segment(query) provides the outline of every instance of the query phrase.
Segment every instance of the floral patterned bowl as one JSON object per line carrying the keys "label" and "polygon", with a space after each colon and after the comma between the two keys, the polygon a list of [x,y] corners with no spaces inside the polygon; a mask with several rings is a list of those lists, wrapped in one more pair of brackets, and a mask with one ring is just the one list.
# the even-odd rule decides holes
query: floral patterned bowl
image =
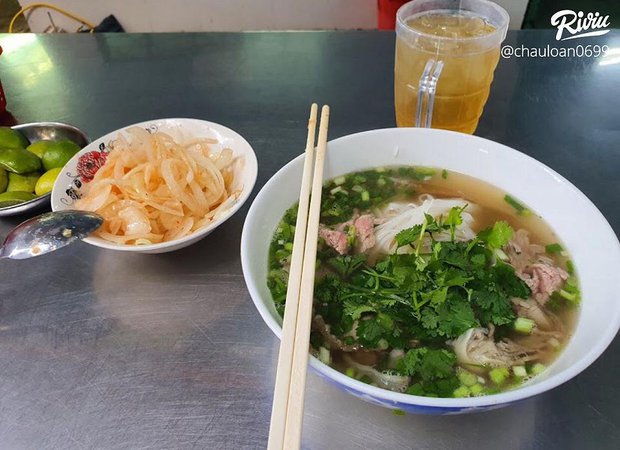
{"label": "floral patterned bowl", "polygon": [[205,237],[234,214],[249,197],[257,177],[257,161],[253,149],[245,139],[234,131],[219,124],[196,119],[173,118],[154,120],[131,125],[112,132],[92,142],[75,155],[66,165],[54,184],[51,197],[52,211],[73,209],[77,199],[81,198],[86,187],[99,169],[104,165],[112,144],[119,134],[132,127],[141,127],[150,132],[163,131],[182,142],[191,138],[215,138],[220,143],[215,145],[216,150],[227,147],[231,149],[235,156],[243,157],[243,163],[237,166],[232,189],[241,191],[236,203],[227,211],[207,226],[196,231],[182,238],[150,245],[128,245],[111,242],[98,237],[92,236],[83,240],[98,247],[116,250],[144,253],[161,253],[180,249],[192,244]]}

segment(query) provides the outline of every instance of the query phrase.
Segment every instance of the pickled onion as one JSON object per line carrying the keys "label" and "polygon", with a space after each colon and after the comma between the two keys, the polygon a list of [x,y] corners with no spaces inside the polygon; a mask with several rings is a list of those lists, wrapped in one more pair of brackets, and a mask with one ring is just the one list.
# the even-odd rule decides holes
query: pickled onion
{"label": "pickled onion", "polygon": [[87,186],[87,191],[75,204],[75,208],[97,212],[105,218],[104,224],[94,235],[119,244],[142,245],[164,242],[184,237],[212,223],[233,205],[240,195],[240,191],[233,191],[234,169],[239,160],[228,147],[216,152],[211,147],[218,142],[214,139],[197,138],[185,143],[178,143],[170,136],[162,132],[150,133],[143,129],[135,127],[127,130],[113,142],[105,163]]}

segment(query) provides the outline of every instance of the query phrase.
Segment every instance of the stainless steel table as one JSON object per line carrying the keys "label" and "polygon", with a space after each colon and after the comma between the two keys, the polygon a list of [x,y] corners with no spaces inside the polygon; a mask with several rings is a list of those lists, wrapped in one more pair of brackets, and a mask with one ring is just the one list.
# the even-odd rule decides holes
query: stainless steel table
{"label": "stainless steel table", "polygon": [[[262,448],[266,445],[278,342],[258,316],[246,290],[239,261],[239,240],[247,206],[203,241],[187,249],[165,255],[131,255],[102,250],[82,244],[31,261],[0,261],[0,449]],[[311,100],[332,105],[331,138],[362,130],[394,126],[392,80],[394,34],[376,32],[317,32],[313,33],[167,34],[155,35],[1,35],[0,74],[12,112],[22,121],[55,120],[71,122],[95,137],[127,124],[158,117],[197,117],[222,123],[242,133],[255,148],[260,163],[257,191],[272,174],[304,148],[306,115]],[[346,395],[309,374],[303,442],[306,449],[512,448],[618,448],[620,444],[620,386],[617,369],[620,364],[620,347],[617,339],[600,359],[576,379],[548,393],[509,408],[481,414],[449,417],[399,416]],[[620,60],[620,31],[569,45],[608,44],[617,53],[606,58],[515,58],[502,60],[477,134],[510,145],[545,162],[571,180],[595,202],[616,230],[620,232]],[[552,32],[510,32],[506,43],[519,46],[569,46],[555,41]],[[0,237],[22,218],[0,219]]]}

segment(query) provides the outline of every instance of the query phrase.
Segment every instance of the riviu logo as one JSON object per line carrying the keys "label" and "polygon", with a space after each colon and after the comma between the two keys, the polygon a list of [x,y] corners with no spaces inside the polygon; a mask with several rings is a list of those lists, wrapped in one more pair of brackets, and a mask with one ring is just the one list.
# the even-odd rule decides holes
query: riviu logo
{"label": "riviu logo", "polygon": [[[588,12],[587,14],[582,11],[576,12],[572,10],[562,10],[555,13],[551,18],[551,25],[557,27],[556,40],[560,41],[588,37],[604,35],[611,30],[605,28],[610,27],[609,16],[603,16],[598,12]],[[570,35],[564,37],[565,31]]]}

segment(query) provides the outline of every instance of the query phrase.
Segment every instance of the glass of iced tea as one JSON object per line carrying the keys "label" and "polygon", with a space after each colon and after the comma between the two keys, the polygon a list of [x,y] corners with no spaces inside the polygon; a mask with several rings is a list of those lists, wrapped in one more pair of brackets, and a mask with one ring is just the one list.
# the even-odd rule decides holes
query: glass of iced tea
{"label": "glass of iced tea", "polygon": [[397,11],[396,28],[395,83],[395,101],[396,119],[398,127],[429,127],[446,129],[472,134],[475,130],[489,94],[494,72],[499,60],[501,44],[505,37],[509,19],[508,13],[497,4],[484,0],[412,0]]}

